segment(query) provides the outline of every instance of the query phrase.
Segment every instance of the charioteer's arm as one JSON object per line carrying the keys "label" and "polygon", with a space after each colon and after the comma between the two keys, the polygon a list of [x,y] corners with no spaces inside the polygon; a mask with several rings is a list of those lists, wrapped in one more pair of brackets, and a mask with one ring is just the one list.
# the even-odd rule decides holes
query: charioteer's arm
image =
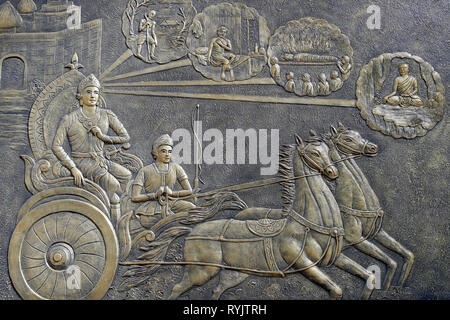
{"label": "charioteer's arm", "polygon": [[131,199],[134,202],[143,202],[153,200],[157,200],[162,195],[164,191],[164,187],[160,187],[157,192],[154,192],[146,193],[144,188],[145,178],[146,180],[144,169],[141,169],[138,173],[134,182],[133,181]]}
{"label": "charioteer's arm", "polygon": [[193,191],[189,182],[187,178],[179,182],[183,190],[176,191],[172,191],[172,195],[171,196],[175,198],[188,196],[192,194],[193,192]]}
{"label": "charioteer's arm", "polygon": [[175,198],[188,196],[192,194],[193,192],[187,176],[183,168],[177,164],[174,164],[176,171],[178,183],[181,185],[182,189],[183,190],[175,191],[170,190],[170,188],[166,187],[165,193],[166,193],[170,196]]}
{"label": "charioteer's arm", "polygon": [[143,202],[153,200],[157,200],[163,193],[164,189],[161,187],[157,192],[149,193],[142,193],[143,187],[139,185],[135,184],[134,183],[132,190],[132,199],[130,199],[134,202]]}

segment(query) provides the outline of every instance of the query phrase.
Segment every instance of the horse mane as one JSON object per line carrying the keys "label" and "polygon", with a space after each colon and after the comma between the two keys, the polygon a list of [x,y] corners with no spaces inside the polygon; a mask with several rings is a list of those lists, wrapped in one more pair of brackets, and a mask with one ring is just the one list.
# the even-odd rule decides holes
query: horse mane
{"label": "horse mane", "polygon": [[293,155],[296,149],[296,145],[283,145],[280,147],[279,158],[279,165],[278,176],[282,179],[286,179],[289,181],[284,181],[280,183],[282,190],[282,204],[283,202],[282,211],[287,212],[291,210],[295,199],[295,185],[294,174]]}

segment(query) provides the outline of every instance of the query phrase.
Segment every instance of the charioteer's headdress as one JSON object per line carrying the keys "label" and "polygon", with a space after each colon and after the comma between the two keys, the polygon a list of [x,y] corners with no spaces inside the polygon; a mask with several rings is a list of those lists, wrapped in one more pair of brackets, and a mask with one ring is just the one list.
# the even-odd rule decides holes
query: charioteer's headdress
{"label": "charioteer's headdress", "polygon": [[155,140],[152,147],[152,154],[155,159],[158,152],[158,149],[162,146],[166,145],[172,147],[173,147],[173,139],[168,134],[164,134]]}

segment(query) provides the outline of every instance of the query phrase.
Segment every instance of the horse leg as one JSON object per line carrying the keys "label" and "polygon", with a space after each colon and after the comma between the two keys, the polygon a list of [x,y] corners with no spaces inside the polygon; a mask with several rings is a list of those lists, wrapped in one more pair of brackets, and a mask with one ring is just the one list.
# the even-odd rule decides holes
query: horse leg
{"label": "horse leg", "polygon": [[224,269],[224,270],[221,271],[220,276],[220,281],[218,285],[214,290],[212,299],[217,300],[218,300],[223,293],[230,288],[236,286],[244,281],[249,275],[238,271]]}
{"label": "horse leg", "polygon": [[222,261],[222,251],[220,242],[203,240],[195,240],[191,241],[185,241],[184,256],[185,261],[189,261],[201,263],[205,263],[205,265],[186,265],[182,281],[173,287],[172,292],[168,299],[175,299],[195,285],[200,286],[207,282],[220,271],[220,267],[208,266],[206,264],[211,263],[220,264]]}
{"label": "horse leg", "polygon": [[403,265],[399,282],[400,286],[404,286],[405,281],[408,277],[414,262],[414,254],[403,246],[398,241],[393,238],[382,229],[381,229],[379,233],[374,237],[375,240],[385,247],[395,252],[403,257],[405,261]]}
{"label": "horse leg", "polygon": [[220,267],[211,267],[195,266],[190,265],[186,266],[182,281],[173,287],[171,294],[168,298],[169,300],[173,300],[179,297],[183,293],[187,291],[194,286],[201,286],[207,282],[215,275],[220,271]]}
{"label": "horse leg", "polygon": [[[343,292],[341,288],[326,274],[322,271],[316,266],[309,267],[305,270],[301,271],[302,275],[303,275],[310,280],[323,288],[328,291],[330,298],[334,300],[338,300],[342,299]],[[295,269],[301,269],[314,264],[313,262],[305,256],[302,256],[295,264]]]}
{"label": "horse leg", "polygon": [[[365,284],[361,299],[365,300],[369,299],[374,289],[375,281],[376,280],[375,275],[367,270],[357,263],[341,253],[335,261],[334,265],[339,268],[363,279],[366,280],[366,284]],[[370,282],[371,286],[367,286]]]}
{"label": "horse leg", "polygon": [[356,244],[353,246],[360,251],[382,262],[387,266],[387,270],[383,285],[384,291],[389,289],[397,268],[397,263],[390,257],[374,244],[367,240]]}

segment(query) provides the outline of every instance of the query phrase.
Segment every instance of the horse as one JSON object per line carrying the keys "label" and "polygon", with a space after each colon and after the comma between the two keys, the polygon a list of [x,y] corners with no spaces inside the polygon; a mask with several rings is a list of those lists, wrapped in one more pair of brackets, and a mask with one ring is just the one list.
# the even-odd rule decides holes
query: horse
{"label": "horse", "polygon": [[405,259],[399,282],[402,287],[411,270],[414,260],[414,254],[389,235],[382,227],[382,221],[384,213],[380,205],[379,200],[371,186],[355,160],[355,156],[375,156],[378,151],[378,146],[364,138],[357,132],[346,127],[340,122],[337,128],[330,126],[330,134],[321,135],[329,145],[331,158],[338,166],[340,175],[336,180],[335,198],[339,205],[344,226],[345,234],[344,240],[348,243],[345,247],[352,246],[364,253],[386,264],[387,270],[383,286],[385,290],[389,289],[397,267],[397,263],[368,239],[372,238],[384,247],[394,251]]}
{"label": "horse", "polygon": [[[185,239],[184,250],[184,273],[181,281],[173,287],[169,299],[175,299],[194,286],[201,286],[220,273],[219,285],[213,290],[213,299],[218,299],[228,289],[241,283],[251,274],[282,277],[290,273],[299,272],[313,282],[327,290],[331,299],[342,299],[342,290],[319,266],[335,265],[373,284],[375,279],[373,274],[341,253],[344,233],[342,221],[338,205],[323,179],[322,175],[335,180],[339,174],[337,168],[330,162],[328,145],[317,135],[305,142],[296,134],[296,145],[285,147],[282,153],[288,155],[290,160],[279,164],[289,177],[283,181],[283,198],[286,202],[282,209],[250,208],[244,210],[243,216],[256,212],[267,211],[267,218],[272,214],[278,219],[238,220],[233,218],[208,221],[196,225]],[[368,299],[373,291],[373,286],[365,286],[362,299]]]}

